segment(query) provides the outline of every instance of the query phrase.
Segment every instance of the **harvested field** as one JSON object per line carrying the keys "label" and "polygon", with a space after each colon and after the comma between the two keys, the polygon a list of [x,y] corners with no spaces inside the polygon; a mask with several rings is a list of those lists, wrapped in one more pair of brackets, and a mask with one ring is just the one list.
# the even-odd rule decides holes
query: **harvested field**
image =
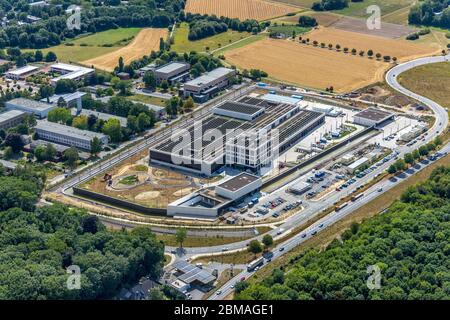
{"label": "harvested field", "polygon": [[[226,59],[239,67],[249,69],[253,68],[265,70],[273,78],[287,82],[314,88],[324,89],[329,86],[333,86],[335,91],[340,92],[352,91],[357,88],[363,87],[375,82],[382,81],[385,70],[389,67],[389,64],[382,62],[329,50],[300,44],[291,41],[267,39],[225,53]],[[284,63],[275,63],[282,60]]]}
{"label": "harvested field", "polygon": [[318,12],[312,11],[304,14],[313,17],[317,20],[318,24],[322,26],[329,26],[335,23],[344,17],[328,12]]}
{"label": "harvested field", "polygon": [[332,22],[331,26],[337,29],[347,31],[356,32],[368,35],[388,38],[395,39],[399,38],[404,37],[416,31],[416,29],[412,27],[392,23],[382,22],[381,25],[381,29],[374,29],[372,30],[368,29],[365,19],[361,19],[349,17],[342,17],[333,23]]}
{"label": "harvested field", "polygon": [[96,68],[112,72],[117,65],[120,57],[123,57],[125,64],[129,64],[131,61],[136,60],[146,55],[150,54],[152,50],[158,51],[160,38],[166,38],[168,34],[167,29],[162,29],[148,28],[140,31],[139,33],[130,44],[113,52],[91,59],[81,62],[86,65],[94,65]]}
{"label": "harvested field", "polygon": [[375,36],[366,35],[359,33],[335,29],[336,28],[325,28],[324,27],[315,29],[306,35],[312,41],[324,42],[327,46],[330,43],[334,45],[340,44],[341,48],[347,47],[350,51],[354,48],[358,51],[362,50],[366,52],[370,49],[374,51],[374,56],[377,52],[383,55],[389,55],[392,57],[397,57],[399,61],[404,61],[411,60],[416,58],[440,53],[440,48],[433,46],[422,45],[405,40],[396,40]]}
{"label": "harvested field", "polygon": [[299,8],[283,4],[261,0],[187,0],[185,11],[190,13],[209,14],[209,15],[214,14],[217,16],[223,16],[231,18],[238,18],[241,20],[249,19],[264,20],[286,15],[287,13],[299,11]]}

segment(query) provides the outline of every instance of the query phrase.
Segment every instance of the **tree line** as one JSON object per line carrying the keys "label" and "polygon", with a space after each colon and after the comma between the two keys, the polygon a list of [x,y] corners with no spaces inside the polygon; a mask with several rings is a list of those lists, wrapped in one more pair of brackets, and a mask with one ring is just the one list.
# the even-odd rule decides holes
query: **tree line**
{"label": "tree line", "polygon": [[[450,167],[440,167],[435,169],[428,180],[408,188],[398,201],[394,202],[385,213],[374,217],[359,224],[354,223],[340,238],[333,241],[322,251],[318,249],[310,249],[291,257],[287,264],[273,270],[270,276],[255,283],[240,282],[236,287],[236,299],[267,300],[333,300],[350,299],[363,300],[450,299],[450,271],[448,263],[450,248],[448,241],[448,226],[450,219]],[[373,274],[367,270],[379,270],[380,278],[379,286],[372,290],[368,284],[369,276]]]}
{"label": "tree line", "polygon": [[450,29],[450,0],[427,0],[422,2],[418,2],[415,6],[412,7],[409,13],[408,20],[410,24],[422,25],[439,27],[447,29]]}

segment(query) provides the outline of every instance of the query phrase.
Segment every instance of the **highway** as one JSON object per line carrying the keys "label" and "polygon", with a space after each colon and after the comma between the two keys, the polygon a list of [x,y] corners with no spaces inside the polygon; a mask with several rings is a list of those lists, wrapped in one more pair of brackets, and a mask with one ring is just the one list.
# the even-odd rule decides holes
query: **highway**
{"label": "highway", "polygon": [[[338,211],[334,211],[311,225],[301,232],[282,243],[273,249],[273,254],[272,260],[276,259],[285,254],[297,246],[351,213],[369,201],[388,191],[406,178],[409,174],[414,174],[426,167],[431,162],[427,161],[422,161],[413,168],[394,179],[384,180],[368,189],[364,192],[364,196],[354,202],[350,202],[347,206]],[[399,157],[417,148],[421,145],[427,143],[444,130],[446,129],[449,121],[447,111],[437,103],[427,98],[410,91],[399,84],[397,80],[399,74],[418,66],[426,64],[450,61],[450,55],[445,56],[440,56],[423,58],[397,65],[387,72],[386,77],[386,82],[395,90],[419,101],[430,108],[436,114],[436,121],[432,127],[428,132],[425,141],[421,141],[411,146],[402,146],[397,149]],[[219,300],[223,299],[232,292],[235,284],[243,278],[247,279],[254,273],[244,270],[220,288],[208,299],[213,300]],[[287,222],[281,227],[285,228],[291,225],[292,222],[300,222],[293,216],[293,221]],[[450,144],[446,144],[440,151],[445,153],[450,151]],[[390,161],[376,171],[380,172],[384,170],[390,165]],[[329,206],[330,199],[323,202],[323,209]],[[227,245],[228,248],[235,249],[231,245]],[[216,251],[218,247],[208,249]],[[305,214],[304,212],[297,216]],[[276,230],[270,232],[273,234]],[[196,248],[200,250],[205,248]],[[338,195],[342,196],[342,192]]]}

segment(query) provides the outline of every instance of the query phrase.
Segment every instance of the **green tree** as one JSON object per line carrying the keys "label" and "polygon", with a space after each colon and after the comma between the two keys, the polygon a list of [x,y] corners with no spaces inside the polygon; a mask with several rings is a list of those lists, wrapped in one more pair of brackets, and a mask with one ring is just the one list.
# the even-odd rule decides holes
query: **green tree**
{"label": "green tree", "polygon": [[124,63],[122,55],[120,58],[119,56],[118,65],[118,72],[123,72],[124,68]]}
{"label": "green tree", "polygon": [[111,141],[115,143],[121,142],[122,138],[121,125],[119,120],[115,118],[110,118],[103,126],[102,132],[107,135],[108,135]]}
{"label": "green tree", "polygon": [[420,158],[420,154],[418,150],[416,148],[414,151],[413,149],[412,155],[415,161],[419,160]]}
{"label": "green tree", "polygon": [[143,82],[144,82],[146,88],[153,90],[155,89],[157,84],[155,76],[153,72],[149,71],[148,71],[144,74],[143,78]]}
{"label": "green tree", "polygon": [[41,85],[39,89],[39,94],[42,99],[47,99],[47,102],[49,102],[49,100],[48,98],[54,94],[54,89],[52,86],[48,85]]}
{"label": "green tree", "polygon": [[404,160],[408,165],[412,165],[414,162],[414,158],[412,154],[411,153],[407,153],[406,155],[405,153]]}
{"label": "green tree", "polygon": [[427,156],[429,154],[429,150],[428,150],[427,146],[424,145],[419,147],[419,152],[420,156]]}
{"label": "green tree", "polygon": [[266,248],[267,248],[271,246],[272,246],[273,242],[273,238],[270,234],[266,234],[266,236],[265,234],[262,240],[262,242]]}
{"label": "green tree", "polygon": [[81,116],[74,117],[72,122],[72,126],[81,130],[87,130],[88,128],[88,117],[84,115],[79,115]]}
{"label": "green tree", "polygon": [[261,244],[258,240],[251,240],[248,246],[248,250],[249,252],[254,254],[255,256],[255,258],[257,254],[262,252],[263,248]]}
{"label": "green tree", "polygon": [[167,80],[162,80],[164,81],[161,81],[160,85],[161,89],[165,92],[167,91],[169,87],[169,82],[168,84]]}
{"label": "green tree", "polygon": [[139,131],[144,131],[150,127],[152,123],[151,124],[151,119],[148,115],[144,113],[140,113],[137,118],[137,123]]}
{"label": "green tree", "polygon": [[94,137],[91,142],[91,151],[90,151],[92,155],[96,155],[102,151],[102,145],[99,138],[98,137]]}
{"label": "green tree", "polygon": [[76,168],[78,160],[79,160],[79,154],[77,149],[73,147],[70,148],[64,151],[64,159],[66,164],[72,169]]}
{"label": "green tree", "polygon": [[59,107],[52,110],[50,110],[47,117],[48,121],[66,124],[72,119],[71,111],[68,109]]}
{"label": "green tree", "polygon": [[395,174],[397,172],[397,168],[395,164],[393,164],[389,166],[387,170],[388,173],[391,174]]}
{"label": "green tree", "polygon": [[51,51],[49,51],[45,56],[45,61],[48,62],[53,62],[57,60],[57,57],[55,53]]}
{"label": "green tree", "polygon": [[175,234],[176,241],[180,246],[180,248],[183,248],[183,244],[187,236],[187,230],[184,228],[178,228],[176,231],[176,236]]}
{"label": "green tree", "polygon": [[5,146],[10,147],[12,148],[13,153],[17,153],[17,152],[21,151],[24,146],[24,143],[22,138],[20,134],[14,133],[9,133],[6,137],[4,142]]}

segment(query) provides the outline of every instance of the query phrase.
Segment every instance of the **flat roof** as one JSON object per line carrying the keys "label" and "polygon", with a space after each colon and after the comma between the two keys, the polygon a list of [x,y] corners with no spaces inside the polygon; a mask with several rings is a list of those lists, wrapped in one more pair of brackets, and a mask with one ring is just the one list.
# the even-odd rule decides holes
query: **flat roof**
{"label": "flat roof", "polygon": [[251,174],[246,173],[242,173],[230,179],[225,182],[218,185],[218,187],[231,191],[236,191],[241,189],[251,183],[260,179],[259,177]]}
{"label": "flat roof", "polygon": [[183,260],[176,261],[173,266],[183,274],[178,277],[178,279],[185,283],[190,284],[195,281],[200,282],[205,285],[210,283],[216,279],[213,275],[204,270],[197,267]]}
{"label": "flat roof", "polygon": [[190,65],[188,63],[180,62],[171,62],[167,64],[162,66],[155,69],[155,72],[166,73],[170,73],[178,70]]}
{"label": "flat roof", "polygon": [[39,69],[39,68],[35,66],[28,65],[14,70],[8,71],[7,74],[15,75],[20,76],[20,75],[28,73],[36,70]]}
{"label": "flat roof", "polygon": [[282,103],[291,104],[295,105],[299,103],[303,99],[291,97],[274,94],[272,94],[268,93],[270,94],[265,94],[265,95],[261,97],[261,99],[273,102]]}
{"label": "flat roof", "polygon": [[228,68],[220,67],[206,73],[205,74],[185,83],[185,85],[196,86],[198,86],[212,82],[216,80],[233,72],[234,72],[234,70]]}
{"label": "flat roof", "polygon": [[[57,94],[53,95],[50,97],[49,98],[50,103],[54,103],[58,102],[59,98],[63,98],[66,102],[69,102],[82,97],[87,94],[84,92],[77,91],[73,93],[61,94]],[[47,100],[47,98],[44,98],[39,101],[46,102]]]}
{"label": "flat roof", "polygon": [[7,121],[16,117],[19,116],[26,114],[27,113],[17,110],[10,110],[3,113],[0,113],[0,123],[4,122],[2,121]]}
{"label": "flat roof", "polygon": [[30,143],[30,148],[33,149],[37,148],[39,146],[46,146],[50,144],[55,148],[57,152],[63,153],[66,150],[70,148],[70,147],[52,142],[49,142],[44,140],[38,139],[39,140],[35,140]]}
{"label": "flat roof", "polygon": [[248,115],[252,115],[257,113],[264,109],[264,108],[247,104],[238,102],[236,102],[228,101],[216,107],[215,109],[220,109]]}
{"label": "flat roof", "polygon": [[360,158],[354,162],[349,165],[348,168],[351,169],[355,169],[368,161],[369,161],[369,159],[365,157],[362,157]]}
{"label": "flat roof", "polygon": [[58,134],[68,136],[75,138],[80,138],[78,139],[84,140],[88,139],[91,140],[95,137],[100,139],[105,137],[105,135],[100,133],[88,131],[86,130],[82,130],[72,127],[51,122],[43,120],[38,120],[35,128],[38,129],[52,132]]}
{"label": "flat roof", "polygon": [[42,111],[46,111],[54,108],[54,106],[50,104],[34,100],[23,98],[15,98],[17,99],[13,99],[6,102],[8,104],[12,104],[20,106],[31,110]]}
{"label": "flat roof", "polygon": [[354,117],[359,117],[379,122],[393,116],[395,114],[393,113],[373,108],[369,108],[364,110],[363,110],[354,115]]}

